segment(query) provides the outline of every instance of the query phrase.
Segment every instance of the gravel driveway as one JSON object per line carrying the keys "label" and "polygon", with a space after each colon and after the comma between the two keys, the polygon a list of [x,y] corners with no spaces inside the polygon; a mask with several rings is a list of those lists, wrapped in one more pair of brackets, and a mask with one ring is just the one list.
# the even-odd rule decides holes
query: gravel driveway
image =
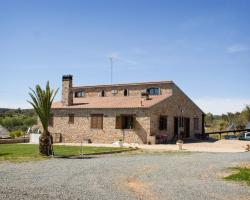
{"label": "gravel driveway", "polygon": [[130,153],[124,153],[125,154],[108,155],[82,159],[53,159],[42,161],[21,163],[17,164],[9,163],[4,163],[0,164],[0,199],[80,199],[93,199],[97,200],[104,199],[110,200],[111,199],[137,199],[158,200],[162,199],[166,200],[170,199],[201,200],[206,199],[245,200],[250,199],[250,187],[231,182],[226,182],[220,178],[226,173],[224,169],[246,162],[250,162],[250,153],[210,153],[144,153],[140,154]]}

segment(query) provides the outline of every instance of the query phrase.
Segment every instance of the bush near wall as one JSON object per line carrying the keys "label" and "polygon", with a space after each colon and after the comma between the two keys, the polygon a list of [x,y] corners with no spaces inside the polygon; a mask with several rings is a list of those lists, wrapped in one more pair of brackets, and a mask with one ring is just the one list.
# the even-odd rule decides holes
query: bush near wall
{"label": "bush near wall", "polygon": [[10,137],[13,138],[17,138],[23,136],[23,132],[20,130],[17,130],[10,132]]}

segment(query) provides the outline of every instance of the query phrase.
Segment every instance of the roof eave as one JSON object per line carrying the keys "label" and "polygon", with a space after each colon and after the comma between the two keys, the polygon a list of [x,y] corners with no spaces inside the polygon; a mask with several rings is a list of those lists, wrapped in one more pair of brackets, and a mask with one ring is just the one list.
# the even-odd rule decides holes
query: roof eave
{"label": "roof eave", "polygon": [[65,110],[71,109],[75,110],[77,109],[84,110],[99,109],[105,110],[116,109],[149,109],[153,106],[148,107],[144,106],[146,107],[127,107],[121,108],[123,107],[117,108],[102,108],[98,107],[94,108],[96,107],[91,108],[87,108],[71,107],[65,107],[55,108],[51,108],[51,110],[62,110],[67,109]]}
{"label": "roof eave", "polygon": [[95,88],[110,87],[115,87],[130,86],[145,85],[163,84],[169,83],[167,84],[173,83],[173,81],[169,80],[165,80],[167,81],[159,81],[145,82],[141,82],[129,83],[107,84],[94,85],[90,86],[92,85],[80,86],[74,86],[73,89],[88,88]]}

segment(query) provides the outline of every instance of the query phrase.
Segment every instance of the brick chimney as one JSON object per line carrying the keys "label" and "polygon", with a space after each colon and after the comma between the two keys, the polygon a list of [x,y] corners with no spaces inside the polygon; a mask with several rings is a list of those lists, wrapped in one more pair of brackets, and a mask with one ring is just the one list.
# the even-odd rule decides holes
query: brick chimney
{"label": "brick chimney", "polygon": [[74,105],[73,104],[73,97],[72,84],[73,76],[71,75],[63,75],[62,80],[62,100],[61,100],[63,105],[66,106]]}
{"label": "brick chimney", "polygon": [[149,95],[147,91],[143,91],[141,94],[141,98],[144,100],[150,100]]}

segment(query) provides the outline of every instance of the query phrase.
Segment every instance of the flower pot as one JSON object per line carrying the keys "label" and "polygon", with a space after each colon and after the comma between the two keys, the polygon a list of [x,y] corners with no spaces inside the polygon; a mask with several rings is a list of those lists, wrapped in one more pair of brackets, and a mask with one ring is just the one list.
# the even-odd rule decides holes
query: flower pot
{"label": "flower pot", "polygon": [[182,147],[183,143],[179,143],[177,144],[180,151],[181,149],[182,151]]}
{"label": "flower pot", "polygon": [[123,141],[119,141],[119,146],[122,147],[123,147]]}
{"label": "flower pot", "polygon": [[181,150],[182,150],[183,142],[184,141],[177,141],[176,144],[178,145],[178,149]]}

